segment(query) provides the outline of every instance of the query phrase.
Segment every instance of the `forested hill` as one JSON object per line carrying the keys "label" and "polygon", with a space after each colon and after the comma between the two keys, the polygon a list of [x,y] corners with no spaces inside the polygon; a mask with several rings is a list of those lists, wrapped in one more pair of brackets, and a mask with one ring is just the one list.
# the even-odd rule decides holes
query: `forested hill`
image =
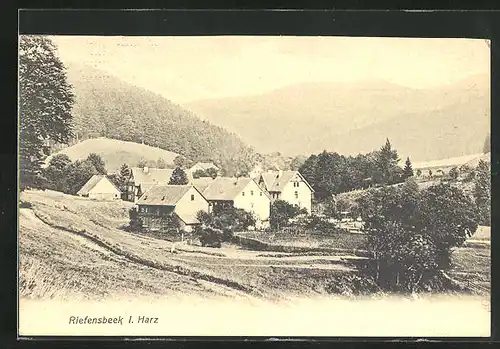
{"label": "forested hill", "polygon": [[69,62],[64,62],[67,69],[69,82],[73,85],[76,102],[73,110],[75,130],[80,139],[85,138],[90,135],[140,143],[154,146],[180,154],[194,161],[203,160],[212,160],[218,163],[228,163],[236,159],[244,161],[253,155],[253,150],[245,144],[235,135],[222,128],[201,120],[197,116],[159,95],[139,87],[127,83],[104,72],[88,66]]}

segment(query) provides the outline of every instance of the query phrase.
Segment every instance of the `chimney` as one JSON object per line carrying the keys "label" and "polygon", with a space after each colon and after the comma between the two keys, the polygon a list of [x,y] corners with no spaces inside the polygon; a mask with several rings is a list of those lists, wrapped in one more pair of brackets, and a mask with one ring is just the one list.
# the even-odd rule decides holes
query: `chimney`
{"label": "chimney", "polygon": [[149,171],[149,169],[146,165],[143,169],[144,174],[145,173],[148,173]]}

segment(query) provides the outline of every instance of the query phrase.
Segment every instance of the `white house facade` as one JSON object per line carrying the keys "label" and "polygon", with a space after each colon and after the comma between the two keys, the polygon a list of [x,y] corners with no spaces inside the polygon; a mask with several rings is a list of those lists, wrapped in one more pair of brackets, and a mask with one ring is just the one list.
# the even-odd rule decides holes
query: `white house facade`
{"label": "white house facade", "polygon": [[77,193],[78,196],[87,197],[94,200],[119,200],[121,196],[121,191],[104,175],[93,175]]}
{"label": "white house facade", "polygon": [[283,200],[293,205],[306,209],[310,215],[312,211],[312,205],[313,189],[298,171],[269,171],[260,175],[258,181],[259,186],[268,192],[271,200]]}

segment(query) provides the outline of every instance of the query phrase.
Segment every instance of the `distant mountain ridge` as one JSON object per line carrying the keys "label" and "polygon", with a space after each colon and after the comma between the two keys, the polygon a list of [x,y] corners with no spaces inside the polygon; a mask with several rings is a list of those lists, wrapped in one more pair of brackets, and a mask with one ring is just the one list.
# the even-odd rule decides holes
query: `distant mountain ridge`
{"label": "distant mountain ridge", "polygon": [[323,150],[336,151],[347,155],[370,151],[381,146],[388,136],[401,154],[422,161],[481,152],[485,137],[490,128],[490,114],[489,75],[476,75],[452,84],[430,89],[416,89],[377,79],[351,83],[309,82],[292,85],[259,95],[196,101],[184,105],[201,117],[240,135],[242,139],[264,153],[276,151],[289,155],[317,153]]}
{"label": "distant mountain ridge", "polygon": [[104,72],[89,66],[72,62],[64,62],[68,73],[68,81],[72,84],[76,100],[73,110],[75,132],[79,138],[85,138],[89,135],[97,135],[111,139],[140,143],[164,149],[174,153],[180,154],[194,161],[205,160],[211,160],[220,163],[234,158],[239,159],[252,155],[254,151],[237,136],[220,127],[199,119],[195,114],[170,101],[159,95],[145,89],[132,85]]}

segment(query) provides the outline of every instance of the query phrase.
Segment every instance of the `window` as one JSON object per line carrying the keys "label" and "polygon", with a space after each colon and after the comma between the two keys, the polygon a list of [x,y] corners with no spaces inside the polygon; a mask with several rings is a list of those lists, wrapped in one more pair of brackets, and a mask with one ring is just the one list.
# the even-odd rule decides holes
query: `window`
{"label": "window", "polygon": [[242,196],[245,196],[245,192],[242,192]]}
{"label": "window", "polygon": [[251,196],[255,195],[254,194],[253,189],[250,193]]}
{"label": "window", "polygon": [[261,191],[260,194],[261,197],[263,195]]}
{"label": "window", "polygon": [[298,197],[298,191],[295,191],[294,193],[296,200]]}
{"label": "window", "polygon": [[194,194],[191,194],[191,201],[194,201],[195,197]]}

